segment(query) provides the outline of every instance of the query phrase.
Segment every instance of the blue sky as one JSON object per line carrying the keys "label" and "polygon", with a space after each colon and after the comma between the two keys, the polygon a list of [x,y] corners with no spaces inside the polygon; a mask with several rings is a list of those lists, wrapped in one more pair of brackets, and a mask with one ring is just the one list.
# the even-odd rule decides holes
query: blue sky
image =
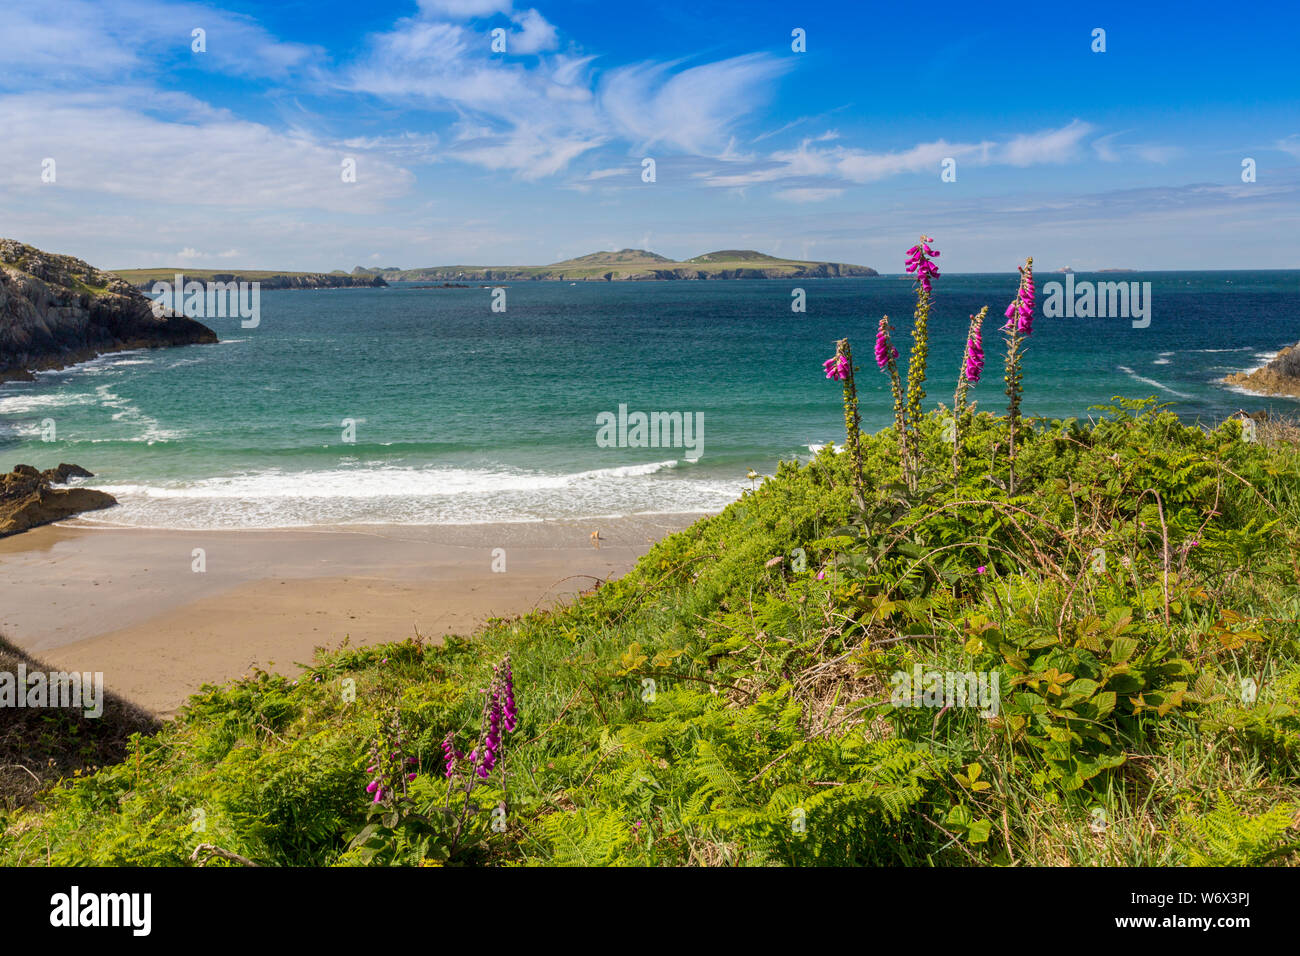
{"label": "blue sky", "polygon": [[[1014,4],[733,3],[673,4],[467,0],[207,4],[150,0],[0,2],[0,234],[112,268],[144,266],[299,269],[548,262],[601,249],[638,247],[680,259],[719,248],[752,248],[778,255],[850,262],[901,272],[903,251],[921,231],[938,238],[949,271],[1008,271],[1031,253],[1042,268],[1295,268],[1300,266],[1300,14],[1294,4],[1092,4],[1080,9]],[[492,30],[505,30],[506,53],[491,51]],[[944,159],[956,160],[956,181],[941,181]],[[645,157],[655,160],[656,182],[641,181]],[[1105,29],[1105,53],[1091,51],[1095,28]],[[791,50],[794,29],[806,33],[806,53]],[[192,50],[194,29],[206,30],[206,52]],[[1256,181],[1241,181],[1246,157],[1256,163]],[[356,161],[355,183],[340,176],[346,158]],[[46,159],[54,159],[55,182],[41,181]]]}

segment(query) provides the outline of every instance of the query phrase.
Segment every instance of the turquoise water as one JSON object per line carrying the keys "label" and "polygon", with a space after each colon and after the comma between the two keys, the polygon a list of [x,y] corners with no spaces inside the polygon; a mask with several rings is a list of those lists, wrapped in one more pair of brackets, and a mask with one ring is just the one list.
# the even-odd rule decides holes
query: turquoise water
{"label": "turquoise water", "polygon": [[[907,280],[882,277],[842,280],[507,284],[506,312],[491,311],[491,290],[406,288],[262,292],[260,326],[242,329],[237,318],[204,319],[223,340],[221,345],[117,354],[24,383],[0,385],[0,465],[81,463],[123,504],[94,518],[116,524],[194,528],[376,523],[449,523],[715,510],[749,486],[747,469],[770,474],[779,459],[808,458],[811,447],[843,439],[838,387],[821,373],[836,339],[847,335],[857,345],[865,429],[883,427],[892,418],[887,382],[870,357],[879,315],[889,313],[905,357],[913,298]],[[1300,338],[1300,272],[1077,274],[1076,279],[1152,282],[1151,326],[1136,329],[1128,319],[1043,318],[1044,284],[1064,277],[1039,274],[1039,313],[1025,362],[1026,414],[1080,418],[1113,395],[1160,396],[1188,420],[1214,420],[1243,407],[1299,411],[1300,401],[1246,397],[1214,382],[1227,373],[1260,366],[1279,347]],[[950,402],[969,314],[986,303],[997,318],[1014,293],[1015,276],[944,276],[936,286],[928,403]],[[700,459],[691,463],[684,448],[599,447],[596,416],[622,404],[631,411],[701,413],[704,425]],[[1000,321],[989,318],[986,379],[974,396],[990,409],[1002,409]],[[791,289],[807,293],[807,313],[791,312]],[[355,442],[344,441],[344,419],[354,422]],[[57,441],[39,438],[51,420]]]}

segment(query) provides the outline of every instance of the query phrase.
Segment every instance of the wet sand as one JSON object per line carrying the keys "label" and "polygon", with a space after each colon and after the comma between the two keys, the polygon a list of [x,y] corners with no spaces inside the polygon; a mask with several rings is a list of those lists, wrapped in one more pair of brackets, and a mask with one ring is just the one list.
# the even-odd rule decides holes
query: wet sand
{"label": "wet sand", "polygon": [[[220,683],[259,668],[294,675],[319,647],[374,644],[419,635],[427,639],[471,632],[490,617],[509,617],[567,600],[598,583],[625,574],[655,541],[696,521],[696,515],[517,524],[420,527],[399,526],[202,532],[102,527],[71,521],[0,540],[0,634],[57,669],[104,672],[106,688],[162,716],[170,716],[203,683]],[[599,549],[590,539],[599,530]]]}

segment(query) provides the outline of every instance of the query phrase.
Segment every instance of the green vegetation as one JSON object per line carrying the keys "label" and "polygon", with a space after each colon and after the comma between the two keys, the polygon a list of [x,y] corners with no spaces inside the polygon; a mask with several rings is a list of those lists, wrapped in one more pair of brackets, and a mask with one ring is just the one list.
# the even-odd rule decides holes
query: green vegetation
{"label": "green vegetation", "polygon": [[[854,501],[851,455],[825,450],[805,466],[790,464],[720,513],[658,543],[631,572],[566,607],[491,624],[473,638],[326,651],[298,681],[263,673],[197,695],[172,725],[132,739],[121,763],[53,786],[28,806],[0,813],[0,862],[7,864],[181,864],[203,843],[260,864],[529,864],[1294,865],[1300,857],[1295,815],[1300,803],[1300,450],[1295,430],[1265,422],[1250,436],[1235,419],[1212,429],[1183,425],[1168,408],[1119,398],[1092,422],[1023,420],[1017,440],[1014,495],[1008,492],[1007,419],[979,411],[964,423],[956,480],[945,412],[913,420],[925,464],[914,492],[905,486],[894,429],[860,438],[865,494]],[[443,739],[481,740],[485,690],[509,653],[519,717],[494,770],[471,791],[443,776]],[[935,672],[997,676],[997,713],[932,699],[933,684],[900,694],[899,676]],[[414,756],[416,777],[380,806],[367,795],[368,763]]]}
{"label": "green vegetation", "polygon": [[[355,278],[380,277],[387,281],[446,281],[451,280],[500,281],[550,280],[584,281],[637,279],[766,278],[792,278],[824,275],[869,276],[877,274],[870,268],[845,264],[783,259],[748,250],[732,250],[710,253],[680,263],[646,250],[626,249],[614,252],[598,252],[547,265],[535,266],[510,266],[454,265],[408,269],[355,267],[350,275]],[[115,274],[140,289],[159,281],[171,282],[178,273],[200,282],[239,280],[290,285],[295,278],[304,282],[326,276],[348,276],[339,269],[328,273],[238,270],[224,272],[217,270],[198,270],[178,267],[168,268],[118,270]]]}
{"label": "green vegetation", "polygon": [[876,271],[866,267],[836,263],[781,259],[750,250],[729,250],[710,253],[679,262],[646,250],[625,249],[617,251],[594,253],[542,266],[509,266],[455,265],[381,272],[384,278],[393,281],[471,280],[488,281],[555,280],[575,281],[649,279],[791,278],[825,275],[848,276],[873,276]]}
{"label": "green vegetation", "polygon": [[[171,283],[177,274],[183,275],[187,281],[191,280],[201,282],[225,281],[266,282],[275,279],[300,277],[307,280],[323,273],[264,270],[218,270],[196,269],[180,266],[171,268],[131,269],[117,270],[113,273],[138,289],[159,281]],[[338,273],[324,273],[330,275]]]}
{"label": "green vegetation", "polygon": [[81,294],[98,298],[109,293],[113,275],[94,268],[86,263],[71,256],[49,253],[26,244],[7,239],[0,239],[0,265],[28,276],[40,278],[56,287],[62,287]]}
{"label": "green vegetation", "polygon": [[[84,709],[28,708],[5,708],[0,726],[0,808],[12,810],[32,800],[39,791],[68,777],[76,777],[98,766],[118,763],[129,754],[133,735],[157,733],[161,726],[158,721],[137,707],[110,693],[105,695],[102,715],[96,718],[87,717]],[[34,658],[0,637],[0,674],[37,673],[59,672]],[[0,700],[8,688],[0,687]]]}

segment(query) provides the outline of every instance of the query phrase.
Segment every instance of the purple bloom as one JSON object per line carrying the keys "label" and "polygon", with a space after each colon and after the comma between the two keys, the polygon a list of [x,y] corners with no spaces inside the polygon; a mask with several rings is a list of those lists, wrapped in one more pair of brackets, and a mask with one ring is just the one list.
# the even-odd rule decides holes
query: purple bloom
{"label": "purple bloom", "polygon": [[1004,313],[1008,320],[1003,329],[1014,327],[1019,334],[1027,336],[1032,333],[1033,312],[1035,303],[1035,290],[1031,268],[1021,266],[1019,270],[1021,274],[1021,281],[1017,294]]}
{"label": "purple bloom", "polygon": [[915,273],[918,282],[922,289],[928,294],[932,289],[931,280],[938,278],[940,274],[937,268],[931,260],[941,254],[929,245],[933,241],[930,237],[922,236],[920,242],[907,251],[906,272]]}
{"label": "purple bloom", "polygon": [[882,318],[879,324],[875,348],[875,355],[878,366],[882,369],[886,367],[890,359],[896,359],[899,353],[890,342],[888,333],[890,329],[887,318]]}
{"label": "purple bloom", "polygon": [[442,747],[444,755],[445,771],[445,775],[447,779],[451,779],[455,774],[458,761],[464,758],[464,754],[454,749],[454,741],[453,734],[449,732],[444,738],[442,742]]}
{"label": "purple bloom", "polygon": [[503,706],[504,728],[507,733],[514,731],[517,725],[517,709],[514,698],[513,679],[510,661],[508,656],[504,662],[503,671],[504,702]]}
{"label": "purple bloom", "polygon": [[981,332],[977,328],[970,336],[968,340],[964,374],[967,381],[978,384],[985,363]]}
{"label": "purple bloom", "polygon": [[977,567],[977,573],[982,575],[986,573],[986,566],[981,565]]}
{"label": "purple bloom", "polygon": [[842,355],[837,355],[823,362],[827,378],[842,381],[847,379],[849,371],[847,359]]}

